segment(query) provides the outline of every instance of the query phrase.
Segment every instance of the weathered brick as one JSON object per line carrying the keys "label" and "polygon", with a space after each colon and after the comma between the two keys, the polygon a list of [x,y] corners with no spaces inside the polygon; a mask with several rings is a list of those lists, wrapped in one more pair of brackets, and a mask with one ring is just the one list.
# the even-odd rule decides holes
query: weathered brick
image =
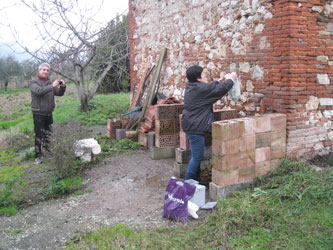
{"label": "weathered brick", "polygon": [[155,143],[156,147],[160,148],[161,147],[179,146],[179,134],[177,133],[178,134],[161,135],[156,134],[155,137]]}
{"label": "weathered brick", "polygon": [[241,118],[235,119],[232,120],[240,123],[240,132],[241,136],[246,136],[255,134],[256,126],[256,120],[254,118],[250,117],[245,117]]}
{"label": "weathered brick", "polygon": [[241,152],[250,150],[255,149],[256,142],[256,138],[255,134],[251,135],[246,135],[241,137],[240,140],[240,150]]}
{"label": "weathered brick", "polygon": [[283,158],[278,159],[272,160],[271,161],[271,169],[272,171],[278,169],[281,165],[283,161]]}
{"label": "weathered brick", "polygon": [[271,171],[271,161],[264,161],[260,162],[257,162],[255,166],[256,177],[265,175],[269,172]]}
{"label": "weathered brick", "polygon": [[271,146],[271,141],[272,143],[271,136],[271,132],[265,132],[261,133],[256,133],[255,137],[256,137],[255,147],[258,148],[267,147]]}
{"label": "weathered brick", "polygon": [[148,134],[140,132],[139,131],[138,138],[138,143],[145,147],[147,147],[148,143]]}
{"label": "weathered brick", "polygon": [[238,169],[241,168],[246,168],[251,166],[255,164],[255,149],[247,151],[238,153],[230,155],[220,156],[213,155],[212,162],[212,167],[217,169],[221,171],[232,170]]}
{"label": "weathered brick", "polygon": [[232,120],[224,120],[226,121],[222,121],[214,122],[212,126],[212,133],[213,139],[216,139],[221,141],[225,141],[229,140],[238,139],[240,136],[240,123]]}
{"label": "weathered brick", "polygon": [[282,145],[281,144],[280,148],[272,150],[271,151],[271,160],[274,160],[284,158],[286,155],[286,144]]}
{"label": "weathered brick", "polygon": [[170,120],[155,120],[155,131],[157,135],[163,135],[174,134],[180,131],[179,130],[179,129],[177,130],[178,125],[177,127],[176,123],[178,123],[178,120],[172,120],[168,119]]}
{"label": "weathered brick", "polygon": [[245,168],[240,168],[239,171],[239,177],[238,182],[245,182],[253,180],[256,176],[255,167],[255,165],[252,165],[252,166]]}
{"label": "weathered brick", "polygon": [[184,149],[185,150],[190,150],[190,146],[189,142],[188,137],[187,137],[185,132],[180,131],[179,133],[180,141],[180,148]]}
{"label": "weathered brick", "polygon": [[179,119],[179,115],[182,113],[183,105],[184,104],[159,104],[157,105],[156,106],[156,111],[155,116],[156,120],[172,120]]}
{"label": "weathered brick", "polygon": [[272,131],[281,130],[285,130],[286,128],[287,121],[286,116],[285,114],[280,114],[275,113],[271,114],[267,114],[269,117],[270,115],[271,123],[271,129]]}
{"label": "weathered brick", "polygon": [[256,148],[255,151],[255,160],[256,164],[259,162],[270,161],[271,159],[271,147],[264,147],[262,148]]}
{"label": "weathered brick", "polygon": [[220,110],[216,110],[214,111],[214,115],[215,121],[220,121],[229,119],[233,119],[238,117],[238,111],[234,109],[222,109]]}
{"label": "weathered brick", "polygon": [[216,169],[213,168],[212,171],[212,182],[216,183],[215,184],[220,186],[223,187],[231,185],[238,183],[238,178],[239,172],[238,170],[234,170],[220,171]]}
{"label": "weathered brick", "polygon": [[156,160],[162,159],[173,158],[175,157],[175,148],[173,147],[166,147],[162,148],[152,147],[150,149],[150,155],[151,159]]}
{"label": "weathered brick", "polygon": [[256,133],[268,132],[271,131],[271,121],[270,116],[257,116],[255,117],[256,123]]}

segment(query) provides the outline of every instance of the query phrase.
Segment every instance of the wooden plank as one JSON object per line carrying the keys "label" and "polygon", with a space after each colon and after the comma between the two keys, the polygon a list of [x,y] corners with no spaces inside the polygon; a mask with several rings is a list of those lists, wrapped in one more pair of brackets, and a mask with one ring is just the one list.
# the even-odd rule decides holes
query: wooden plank
{"label": "wooden plank", "polygon": [[130,106],[128,110],[128,112],[132,110],[133,108],[137,106],[139,100],[140,94],[146,78],[147,78],[147,75],[149,71],[149,67],[147,64],[144,71],[144,74],[140,81],[135,93],[135,94],[133,98]]}
{"label": "wooden plank", "polygon": [[137,130],[139,130],[143,119],[145,116],[147,108],[152,103],[154,96],[156,88],[156,86],[158,82],[162,66],[166,53],[167,48],[163,48],[161,51],[157,65],[156,69],[154,72],[154,73],[151,84],[150,83],[146,98],[144,102],[142,110],[139,117],[138,122]]}

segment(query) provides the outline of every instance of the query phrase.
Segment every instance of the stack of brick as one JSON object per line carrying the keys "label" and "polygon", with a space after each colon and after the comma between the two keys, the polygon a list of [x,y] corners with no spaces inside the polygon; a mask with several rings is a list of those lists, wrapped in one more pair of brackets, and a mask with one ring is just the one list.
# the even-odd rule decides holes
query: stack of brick
{"label": "stack of brick", "polygon": [[281,159],[285,156],[286,140],[286,115],[282,114],[265,114],[265,115],[254,117],[248,117],[222,121],[213,123],[212,164],[212,186],[225,187],[236,184],[250,182],[256,177],[264,175],[281,164]]}
{"label": "stack of brick", "polygon": [[145,147],[149,146],[148,145],[148,133],[149,131],[153,131],[155,128],[155,110],[156,110],[155,106],[151,105],[149,106],[148,106],[144,121],[139,130],[138,137],[138,143]]}
{"label": "stack of brick", "polygon": [[156,105],[155,126],[155,143],[156,147],[175,147],[179,145],[180,141],[179,135],[180,129],[179,116],[182,112],[183,108],[183,104],[175,103],[177,104],[160,104]]}

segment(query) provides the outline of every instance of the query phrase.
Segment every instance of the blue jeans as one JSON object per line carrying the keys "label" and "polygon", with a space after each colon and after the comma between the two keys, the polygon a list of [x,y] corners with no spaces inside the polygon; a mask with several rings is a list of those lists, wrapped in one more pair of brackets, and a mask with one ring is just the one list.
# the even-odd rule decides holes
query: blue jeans
{"label": "blue jeans", "polygon": [[192,157],[189,163],[187,170],[185,174],[185,180],[190,179],[199,180],[200,174],[200,164],[202,160],[204,155],[205,145],[205,136],[203,135],[196,134],[186,133],[189,139],[190,146],[192,155]]}

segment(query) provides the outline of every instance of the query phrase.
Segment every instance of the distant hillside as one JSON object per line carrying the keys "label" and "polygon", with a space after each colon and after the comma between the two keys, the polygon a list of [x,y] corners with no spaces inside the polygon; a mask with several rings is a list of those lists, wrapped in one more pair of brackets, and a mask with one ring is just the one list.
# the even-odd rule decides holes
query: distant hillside
{"label": "distant hillside", "polygon": [[22,52],[23,50],[17,45],[10,45],[6,43],[0,43],[0,57],[13,56],[16,60],[21,61],[28,59],[32,58],[31,57],[29,54]]}

